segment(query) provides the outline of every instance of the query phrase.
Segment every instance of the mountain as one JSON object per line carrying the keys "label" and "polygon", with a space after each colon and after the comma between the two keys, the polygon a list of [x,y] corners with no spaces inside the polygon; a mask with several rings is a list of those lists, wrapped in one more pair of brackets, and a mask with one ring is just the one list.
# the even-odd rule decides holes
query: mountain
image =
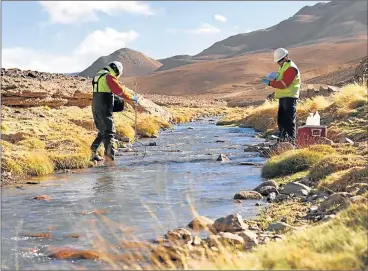
{"label": "mountain", "polygon": [[332,1],[327,3],[319,3],[313,6],[305,6],[293,16],[272,27],[244,34],[235,35],[214,44],[200,53],[190,58],[186,57],[185,61],[172,59],[166,59],[160,70],[165,70],[183,65],[209,60],[238,56],[247,53],[252,53],[261,52],[280,47],[290,48],[296,46],[319,43],[331,39],[352,37],[362,35],[367,35],[367,1]]}
{"label": "mountain", "polygon": [[200,60],[196,60],[191,57],[193,56],[187,55],[179,55],[168,58],[159,60],[158,61],[163,64],[162,65],[157,71],[161,71],[170,69],[178,67],[184,65],[192,64],[200,62],[203,62]]}
{"label": "mountain", "polygon": [[148,75],[152,73],[163,65],[159,62],[147,56],[140,52],[127,48],[123,48],[118,50],[107,56],[100,57],[89,67],[80,73],[79,75],[85,77],[92,77],[101,69],[111,62],[116,60],[121,61],[124,67],[124,76],[143,76]]}
{"label": "mountain", "polygon": [[[225,99],[232,105],[244,105],[259,101],[263,101],[267,95],[271,93],[272,89],[267,87],[260,82],[261,77],[266,74],[277,69],[277,65],[273,61],[273,53],[271,49],[267,51],[249,54],[228,58],[208,61],[182,66],[176,68],[154,73],[148,76],[141,77],[123,78],[121,82],[131,88],[134,87],[134,82],[138,81],[138,88],[140,93],[171,95],[179,96],[184,95],[207,96],[212,98]],[[300,46],[289,48],[290,56],[296,63],[301,71],[302,83],[312,78],[343,68],[348,68],[347,63],[351,62],[358,61],[367,55],[367,37],[351,38],[331,40],[319,43]]]}

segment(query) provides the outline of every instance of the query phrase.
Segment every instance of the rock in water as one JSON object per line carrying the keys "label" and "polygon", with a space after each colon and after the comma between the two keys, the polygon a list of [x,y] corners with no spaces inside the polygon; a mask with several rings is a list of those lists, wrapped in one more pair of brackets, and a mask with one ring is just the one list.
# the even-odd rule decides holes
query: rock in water
{"label": "rock in water", "polygon": [[233,214],[226,217],[224,217],[217,219],[214,223],[214,227],[217,231],[222,232],[235,232],[242,231],[248,229],[248,225],[246,225],[243,221],[242,217],[238,214]]}
{"label": "rock in water", "polygon": [[292,182],[285,185],[281,193],[284,194],[289,195],[302,196],[306,196],[308,195],[311,188],[298,182]]}
{"label": "rock in water", "polygon": [[264,196],[268,196],[269,194],[274,193],[279,194],[278,190],[275,187],[271,186],[265,186],[261,188],[259,192],[260,194]]}
{"label": "rock in water", "polygon": [[234,199],[241,199],[239,200],[246,199],[262,199],[262,195],[259,193],[255,191],[240,191],[239,193],[235,194]]}
{"label": "rock in water", "polygon": [[226,162],[224,161],[229,161],[229,159],[226,155],[222,154],[220,154],[220,155],[217,159],[217,161]]}
{"label": "rock in water", "polygon": [[267,180],[269,181],[266,181],[262,183],[255,188],[254,187],[254,191],[260,192],[260,189],[263,187],[267,186],[271,186],[277,189],[278,189],[278,186],[276,182],[272,180]]}

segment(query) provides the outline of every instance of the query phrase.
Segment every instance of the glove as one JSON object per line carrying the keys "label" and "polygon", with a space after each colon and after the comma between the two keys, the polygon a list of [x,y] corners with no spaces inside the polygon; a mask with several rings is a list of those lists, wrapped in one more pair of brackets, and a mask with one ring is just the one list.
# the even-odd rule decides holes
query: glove
{"label": "glove", "polygon": [[132,97],[132,101],[136,104],[138,103],[138,96],[136,94]]}
{"label": "glove", "polygon": [[270,81],[266,79],[262,79],[261,82],[267,84],[269,87],[270,85]]}

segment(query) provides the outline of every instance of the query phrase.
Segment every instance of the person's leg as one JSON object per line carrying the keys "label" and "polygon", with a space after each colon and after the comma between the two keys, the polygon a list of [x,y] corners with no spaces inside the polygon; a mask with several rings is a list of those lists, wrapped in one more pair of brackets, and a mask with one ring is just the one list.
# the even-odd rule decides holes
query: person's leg
{"label": "person's leg", "polygon": [[92,159],[92,161],[101,161],[104,159],[96,154],[99,147],[103,140],[103,134],[102,134],[100,129],[102,128],[101,122],[98,115],[95,110],[92,110],[94,121],[95,125],[98,130],[98,133],[95,139],[91,145]]}
{"label": "person's leg", "polygon": [[115,143],[115,135],[116,131],[114,125],[112,113],[107,116],[106,116],[104,124],[105,124],[105,128],[103,136],[103,140],[105,149],[105,155],[109,161],[114,161],[115,159],[116,148]]}
{"label": "person's leg", "polygon": [[285,129],[284,122],[285,124],[284,117],[284,98],[280,98],[279,100],[279,104],[278,111],[277,121],[279,132],[279,137],[280,141],[283,141],[285,137]]}
{"label": "person's leg", "polygon": [[285,116],[285,121],[286,132],[289,139],[293,143],[295,143],[296,137],[296,108],[297,100],[293,98],[288,98],[286,99]]}

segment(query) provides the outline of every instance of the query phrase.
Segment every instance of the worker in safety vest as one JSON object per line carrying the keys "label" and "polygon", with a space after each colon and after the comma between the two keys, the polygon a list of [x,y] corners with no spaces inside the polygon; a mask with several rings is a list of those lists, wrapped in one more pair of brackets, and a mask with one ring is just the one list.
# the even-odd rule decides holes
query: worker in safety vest
{"label": "worker in safety vest", "polygon": [[[103,142],[105,150],[105,160],[112,163],[115,159],[116,146],[115,137],[116,132],[113,121],[113,112],[119,112],[124,110],[124,100],[133,106],[137,105],[138,98],[137,94],[132,94],[124,90],[122,86],[119,83],[117,78],[123,74],[123,64],[117,61],[114,61],[105,67],[96,74],[92,80],[93,90],[92,111],[95,125],[98,130],[97,136],[91,146],[92,154],[92,161],[101,161],[104,159],[97,155],[97,150],[101,143]],[[138,110],[143,111],[142,107],[138,105]]]}
{"label": "worker in safety vest", "polygon": [[280,141],[288,141],[295,144],[296,134],[296,111],[297,101],[299,97],[301,82],[300,72],[295,63],[289,58],[288,51],[283,48],[279,48],[274,51],[274,62],[278,64],[280,67],[277,72],[278,74],[274,80],[263,79],[262,81],[268,85],[276,89],[275,94],[275,98],[279,99],[279,104],[277,121],[280,135]]}

